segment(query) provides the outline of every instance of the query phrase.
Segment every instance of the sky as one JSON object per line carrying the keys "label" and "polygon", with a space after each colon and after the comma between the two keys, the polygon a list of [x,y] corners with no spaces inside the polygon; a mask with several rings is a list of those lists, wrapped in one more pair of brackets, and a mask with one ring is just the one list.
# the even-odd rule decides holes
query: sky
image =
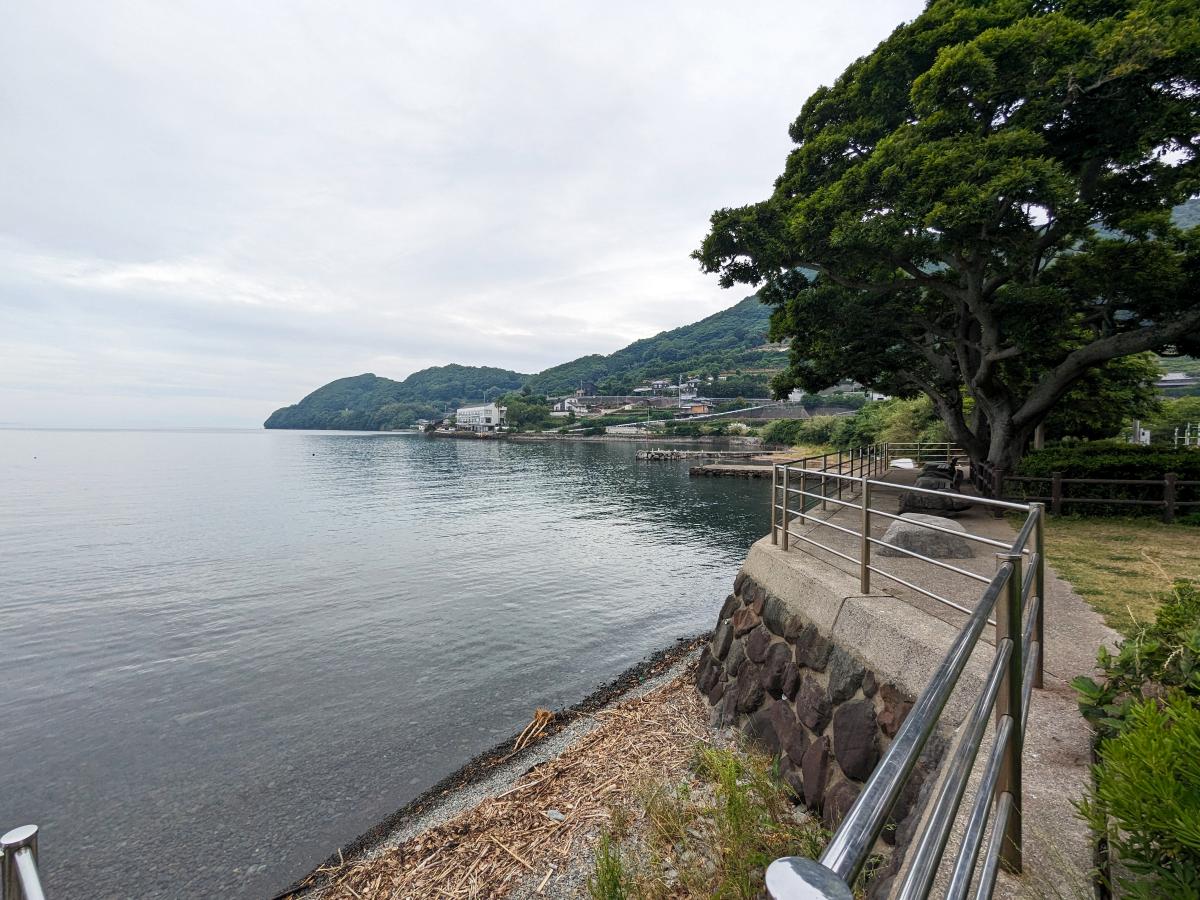
{"label": "sky", "polygon": [[807,97],[922,9],[920,0],[745,2],[403,2],[45,0],[6,5],[0,49],[0,425],[107,427],[250,427],[333,378],[369,372],[398,379],[427,366],[458,362],[534,372],[588,353],[603,353],[731,306],[749,290],[724,290],[691,259],[713,210],[767,197],[791,146],[786,131]]}

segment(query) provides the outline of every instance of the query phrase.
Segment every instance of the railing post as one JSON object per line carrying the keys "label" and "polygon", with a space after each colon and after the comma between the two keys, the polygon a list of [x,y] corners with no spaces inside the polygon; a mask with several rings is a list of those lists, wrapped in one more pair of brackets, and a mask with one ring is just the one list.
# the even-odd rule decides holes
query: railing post
{"label": "railing post", "polygon": [[778,496],[779,474],[779,465],[773,465],[770,505],[771,540],[773,545],[778,545],[779,541],[778,534]]}
{"label": "railing post", "polygon": [[13,829],[0,837],[0,889],[5,900],[45,900],[37,870],[38,853],[37,842],[38,828],[34,824]]}
{"label": "railing post", "polygon": [[994,795],[997,803],[1005,792],[1011,795],[1012,808],[1003,837],[1000,854],[1001,863],[1011,872],[1020,874],[1022,867],[1022,761],[1024,717],[1022,707],[1023,680],[1022,663],[1022,557],[1020,553],[997,553],[998,565],[1010,564],[1011,568],[1005,594],[996,607],[996,647],[1005,639],[1013,642],[1007,670],[996,698],[995,711],[997,726],[1005,715],[1011,717],[1012,725],[1009,739],[1005,748]]}
{"label": "railing post", "polygon": [[1033,688],[1043,689],[1044,663],[1046,648],[1044,637],[1044,612],[1046,604],[1045,593],[1045,539],[1046,511],[1044,503],[1030,503],[1032,512],[1038,517],[1034,533],[1036,560],[1036,567],[1033,584],[1036,595],[1039,599],[1034,627],[1033,638],[1039,645],[1039,651],[1035,666],[1035,672],[1033,678]]}
{"label": "railing post", "polygon": [[1164,504],[1163,519],[1164,523],[1169,524],[1173,523],[1175,517],[1176,489],[1177,473],[1167,473],[1164,477]]}
{"label": "railing post", "polygon": [[[838,474],[843,475],[843,451],[839,449],[838,454]],[[841,478],[837,478],[837,498],[842,500],[843,493],[842,484],[843,482]]]}
{"label": "railing post", "polygon": [[1053,472],[1051,478],[1051,512],[1056,516],[1062,515],[1062,502],[1063,498],[1062,483],[1062,472]]}
{"label": "railing post", "polygon": [[[782,510],[782,550],[787,551],[789,547],[789,532],[790,528],[789,513],[789,466],[785,464],[783,468],[782,491],[783,495]],[[801,511],[801,522],[803,525],[803,496],[802,494],[800,507]],[[801,490],[803,490],[803,475],[801,481]]]}
{"label": "railing post", "polygon": [[864,595],[870,594],[870,553],[871,545],[870,540],[871,518],[871,486],[869,476],[863,475],[861,483],[861,529],[860,564],[860,589]]}

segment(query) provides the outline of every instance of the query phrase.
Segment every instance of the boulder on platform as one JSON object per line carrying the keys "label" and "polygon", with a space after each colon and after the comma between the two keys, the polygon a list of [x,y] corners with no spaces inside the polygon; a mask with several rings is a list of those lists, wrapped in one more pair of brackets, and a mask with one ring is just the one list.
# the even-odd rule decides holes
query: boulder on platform
{"label": "boulder on platform", "polygon": [[[915,513],[905,513],[900,520],[894,520],[882,538],[884,542],[913,551],[927,557],[938,559],[951,558],[969,558],[974,556],[972,546],[965,538],[924,527],[931,525],[965,534],[965,529],[961,524],[944,517]],[[898,550],[886,546],[877,548],[880,556],[901,557],[908,555]]]}

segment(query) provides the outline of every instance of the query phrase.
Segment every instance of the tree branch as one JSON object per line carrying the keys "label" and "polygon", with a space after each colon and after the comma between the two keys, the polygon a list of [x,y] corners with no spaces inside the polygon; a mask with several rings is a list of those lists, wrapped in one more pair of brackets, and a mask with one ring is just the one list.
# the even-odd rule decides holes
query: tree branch
{"label": "tree branch", "polygon": [[1118,333],[1094,341],[1072,352],[1029,393],[1025,402],[1013,417],[1014,425],[1019,428],[1041,420],[1074,383],[1091,368],[1109,360],[1150,350],[1200,331],[1200,306],[1173,320],[1133,331]]}

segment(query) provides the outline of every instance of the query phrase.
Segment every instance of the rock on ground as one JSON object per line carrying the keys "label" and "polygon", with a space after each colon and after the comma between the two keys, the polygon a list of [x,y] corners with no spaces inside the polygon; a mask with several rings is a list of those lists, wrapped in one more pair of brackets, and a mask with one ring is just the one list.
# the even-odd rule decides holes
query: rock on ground
{"label": "rock on ground", "polygon": [[[950,558],[969,558],[975,555],[970,543],[965,538],[924,527],[924,525],[932,525],[965,534],[966,530],[961,524],[944,517],[915,513],[905,513],[900,520],[894,520],[883,536],[882,541],[937,559]],[[898,557],[908,555],[887,546],[878,548],[877,553],[882,556]]]}

